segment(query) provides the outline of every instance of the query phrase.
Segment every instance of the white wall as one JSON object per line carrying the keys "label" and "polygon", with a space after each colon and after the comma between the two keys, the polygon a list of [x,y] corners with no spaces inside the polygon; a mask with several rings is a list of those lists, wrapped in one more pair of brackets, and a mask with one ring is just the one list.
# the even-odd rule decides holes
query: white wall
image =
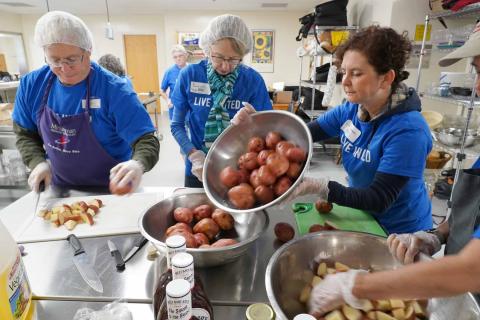
{"label": "white wall", "polygon": [[6,62],[7,71],[11,74],[20,73],[19,70],[19,66],[17,57],[17,53],[16,49],[15,40],[13,37],[3,36],[5,37],[0,37],[0,53],[4,55]]}
{"label": "white wall", "polygon": [[21,20],[21,16],[16,14],[11,13],[3,12],[0,11],[0,31],[15,32],[21,32],[22,28]]}

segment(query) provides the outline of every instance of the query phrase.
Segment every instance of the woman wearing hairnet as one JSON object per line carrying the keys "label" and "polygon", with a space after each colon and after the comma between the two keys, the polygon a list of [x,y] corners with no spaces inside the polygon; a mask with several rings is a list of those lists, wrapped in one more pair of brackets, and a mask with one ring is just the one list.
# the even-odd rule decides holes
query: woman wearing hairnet
{"label": "woman wearing hairnet", "polygon": [[55,11],[46,14],[39,19],[35,28],[35,42],[43,48],[46,65],[28,74],[22,78],[16,98],[13,115],[14,127],[17,137],[17,146],[26,164],[33,169],[28,180],[29,184],[34,191],[38,192],[41,181],[60,187],[83,187],[87,186],[106,187],[110,184],[113,189],[125,189],[129,193],[137,188],[144,172],[150,170],[158,160],[159,142],[153,134],[155,130],[149,117],[136,95],[126,83],[90,60],[92,48],[92,35],[82,20],[68,13]]}
{"label": "woman wearing hairnet", "polygon": [[[174,113],[171,125],[171,131],[183,151],[187,155],[186,164],[185,187],[202,187],[202,174],[205,154],[210,146],[228,125],[230,120],[235,123],[256,110],[270,110],[272,107],[265,84],[261,76],[254,70],[241,63],[244,56],[252,49],[252,34],[240,17],[226,14],[216,17],[208,25],[201,35],[200,40],[200,46],[208,58],[197,64],[191,64],[181,71],[171,98],[174,106]],[[190,140],[185,129],[185,115],[189,113]]]}
{"label": "woman wearing hairnet", "polygon": [[169,117],[171,121],[173,117],[173,105],[169,96],[171,96],[174,90],[176,81],[180,72],[187,64],[188,53],[185,48],[181,45],[174,45],[171,50],[171,54],[174,61],[174,65],[167,69],[162,80],[161,87],[160,95],[168,102],[168,107]]}

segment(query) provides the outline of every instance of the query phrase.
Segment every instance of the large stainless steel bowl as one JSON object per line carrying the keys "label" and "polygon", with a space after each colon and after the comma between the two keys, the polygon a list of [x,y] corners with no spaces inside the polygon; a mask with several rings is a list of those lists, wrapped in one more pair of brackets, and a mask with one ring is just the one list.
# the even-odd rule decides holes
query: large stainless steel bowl
{"label": "large stainless steel bowl", "polygon": [[[457,128],[438,128],[434,130],[438,139],[442,143],[448,146],[459,146],[462,142],[464,130]],[[468,147],[474,144],[479,140],[479,136],[476,130],[470,128],[467,132],[465,143],[465,147]]]}
{"label": "large stainless steel bowl", "polygon": [[[312,156],[312,138],[308,128],[303,120],[291,112],[283,111],[264,111],[253,114],[250,121],[244,124],[235,126],[229,126],[215,141],[211,147],[206,157],[203,175],[203,182],[206,193],[209,199],[218,207],[232,213],[244,213],[262,210],[279,202],[289,194],[300,182],[302,177],[308,170],[308,166]],[[255,136],[260,136],[265,137],[269,131],[277,131],[287,140],[293,141],[298,146],[307,151],[308,155],[305,165],[299,177],[285,193],[271,202],[266,204],[249,209],[243,210],[235,208],[228,200],[227,194],[228,190],[219,180],[219,175],[222,169],[228,166],[237,167],[237,161],[242,154],[246,153],[247,146],[249,139]]]}
{"label": "large stainless steel bowl", "polygon": [[[235,222],[235,231],[226,233],[223,237],[230,238],[235,238],[239,243],[228,247],[199,249],[187,248],[187,250],[194,258],[195,267],[203,267],[221,265],[233,261],[246,252],[253,243],[266,229],[269,223],[268,215],[263,210],[254,214],[238,214],[234,216]],[[195,193],[179,194],[165,199],[154,205],[145,211],[139,218],[139,227],[142,235],[150,241],[160,250],[164,251],[166,248],[164,241],[167,228],[175,223],[173,216],[173,210],[178,207],[184,207],[193,208],[202,204],[212,204],[203,192],[197,192]]]}
{"label": "large stainless steel bowl", "polygon": [[[313,262],[321,260],[337,261],[354,268],[378,270],[392,269],[401,266],[389,252],[385,238],[363,233],[336,231],[309,234],[288,243],[279,248],[271,258],[267,266],[265,279],[267,295],[278,319],[292,319],[295,315],[306,311],[304,305],[297,301],[301,291],[306,284],[311,282],[313,275]],[[480,308],[471,294],[465,294],[456,297],[429,300],[430,320],[472,319],[480,319]]]}

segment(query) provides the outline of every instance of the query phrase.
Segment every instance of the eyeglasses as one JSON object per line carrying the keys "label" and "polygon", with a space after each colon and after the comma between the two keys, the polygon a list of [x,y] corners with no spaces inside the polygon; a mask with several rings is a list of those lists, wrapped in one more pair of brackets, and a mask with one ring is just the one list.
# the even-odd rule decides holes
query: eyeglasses
{"label": "eyeglasses", "polygon": [[214,63],[219,65],[225,62],[231,66],[235,66],[239,65],[242,61],[242,59],[226,59],[222,57],[218,56],[213,56],[212,54],[211,59]]}
{"label": "eyeglasses", "polygon": [[79,56],[72,56],[67,58],[61,59],[56,59],[52,60],[48,58],[45,55],[45,63],[54,68],[59,68],[63,66],[63,64],[65,64],[71,67],[76,66],[82,63],[84,58],[84,54],[83,54]]}

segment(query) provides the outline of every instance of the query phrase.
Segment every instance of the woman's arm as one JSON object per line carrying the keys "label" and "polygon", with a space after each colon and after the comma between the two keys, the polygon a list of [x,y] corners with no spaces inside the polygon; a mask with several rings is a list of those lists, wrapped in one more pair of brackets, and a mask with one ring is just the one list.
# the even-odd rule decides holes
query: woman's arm
{"label": "woman's arm", "polygon": [[155,165],[158,161],[159,157],[160,145],[158,140],[156,136],[152,133],[148,133],[139,138],[133,145],[132,148],[133,152],[132,159],[141,162],[143,166],[145,172],[150,171]]}
{"label": "woman's arm", "polygon": [[174,137],[182,150],[182,152],[188,156],[194,151],[195,151],[195,147],[188,137],[185,127],[185,120],[187,112],[190,108],[188,100],[188,95],[186,85],[187,81],[189,83],[188,74],[185,69],[180,72],[174,91],[171,94],[171,99],[174,106],[173,118],[171,124],[171,132]]}
{"label": "woman's arm", "polygon": [[357,275],[352,292],[356,298],[373,299],[386,299],[390,298],[407,299],[423,299],[433,297],[442,297],[455,295],[471,291],[474,292],[480,292],[480,263],[477,262],[480,255],[480,239],[474,239],[468,243],[466,247],[457,255],[447,256],[438,260],[421,262],[405,266],[396,270]]}
{"label": "woman's arm", "polygon": [[43,147],[43,142],[39,134],[35,132],[28,130],[22,127],[14,121],[13,124],[13,128],[16,135],[16,146],[20,153],[22,157],[24,163],[31,169],[35,168],[37,164],[45,161],[46,157],[45,151]]}

